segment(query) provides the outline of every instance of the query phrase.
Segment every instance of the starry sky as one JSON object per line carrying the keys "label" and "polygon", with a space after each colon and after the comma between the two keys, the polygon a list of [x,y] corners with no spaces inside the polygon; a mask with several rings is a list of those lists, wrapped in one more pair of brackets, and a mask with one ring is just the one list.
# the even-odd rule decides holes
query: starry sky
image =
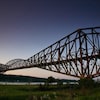
{"label": "starry sky", "polygon": [[[25,59],[26,59],[32,56],[37,53],[41,50],[47,47],[53,43],[55,42],[79,28],[89,27],[100,26],[100,0],[0,0],[0,63],[6,64],[4,63],[6,63],[10,60],[18,58]],[[55,75],[55,77],[65,78],[66,76],[58,74],[52,73],[42,70],[36,68],[32,68],[34,69],[31,69],[7,72],[9,75],[9,73],[14,74],[20,74],[43,77],[47,77],[50,75]]]}

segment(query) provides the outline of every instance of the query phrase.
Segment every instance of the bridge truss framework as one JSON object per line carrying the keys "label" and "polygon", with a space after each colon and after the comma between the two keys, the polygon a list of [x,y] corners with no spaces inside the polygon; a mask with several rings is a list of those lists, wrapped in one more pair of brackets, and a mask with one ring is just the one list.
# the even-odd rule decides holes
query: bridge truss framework
{"label": "bridge truss framework", "polygon": [[87,28],[79,29],[68,35],[46,48],[41,51],[40,52],[25,60],[21,59],[15,59],[10,61],[4,65],[2,63],[0,66],[0,72],[4,72],[10,70],[20,69],[27,68],[36,67],[51,71],[64,74],[67,75],[76,77],[80,78],[95,77],[100,76],[100,27],[94,27],[90,28]]}

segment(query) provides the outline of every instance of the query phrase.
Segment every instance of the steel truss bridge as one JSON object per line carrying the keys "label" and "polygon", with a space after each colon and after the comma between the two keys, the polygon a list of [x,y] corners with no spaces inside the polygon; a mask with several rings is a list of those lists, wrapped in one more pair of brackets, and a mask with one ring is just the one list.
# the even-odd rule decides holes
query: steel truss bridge
{"label": "steel truss bridge", "polygon": [[60,40],[49,46],[31,57],[25,60],[23,59],[15,59],[8,62],[4,65],[5,64],[0,64],[0,72],[2,73],[11,70],[21,69],[28,68],[36,67],[47,70],[59,73],[80,78],[86,78],[90,77],[94,78],[95,77],[100,76],[100,27],[90,27],[92,28],[87,28],[79,29],[70,34],[66,36]]}

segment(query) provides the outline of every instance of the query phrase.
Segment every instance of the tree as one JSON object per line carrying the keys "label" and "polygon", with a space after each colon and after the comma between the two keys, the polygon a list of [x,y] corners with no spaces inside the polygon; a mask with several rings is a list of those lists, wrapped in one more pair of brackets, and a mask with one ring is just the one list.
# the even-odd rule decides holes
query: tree
{"label": "tree", "polygon": [[91,88],[94,86],[94,80],[91,78],[83,78],[85,79],[80,79],[79,82],[80,87]]}
{"label": "tree", "polygon": [[55,82],[55,78],[51,76],[49,78],[48,76],[47,83],[51,83]]}

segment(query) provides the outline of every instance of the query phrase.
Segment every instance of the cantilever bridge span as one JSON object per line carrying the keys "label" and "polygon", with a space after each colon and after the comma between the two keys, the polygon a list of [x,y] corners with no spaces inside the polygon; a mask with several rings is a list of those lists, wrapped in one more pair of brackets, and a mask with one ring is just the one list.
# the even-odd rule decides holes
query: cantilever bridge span
{"label": "cantilever bridge span", "polygon": [[90,27],[92,28],[87,28],[79,29],[70,34],[66,36],[60,40],[49,46],[31,57],[25,60],[23,59],[15,59],[8,62],[5,65],[1,64],[0,65],[0,72],[4,72],[9,70],[13,70],[27,68],[36,67],[51,71],[60,73],[72,76],[81,78],[94,77],[100,76],[100,27]]}

